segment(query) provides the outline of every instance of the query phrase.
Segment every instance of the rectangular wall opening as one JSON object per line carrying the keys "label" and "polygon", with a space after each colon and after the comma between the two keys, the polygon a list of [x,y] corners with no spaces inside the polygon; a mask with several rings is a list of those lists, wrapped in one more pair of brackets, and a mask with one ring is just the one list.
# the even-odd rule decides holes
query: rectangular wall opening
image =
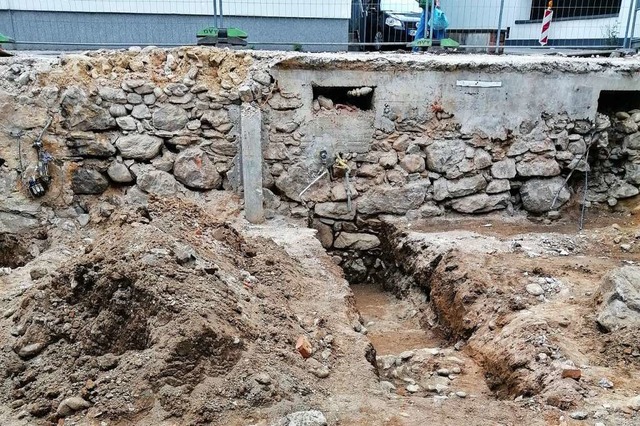
{"label": "rectangular wall opening", "polygon": [[316,100],[321,96],[329,99],[333,101],[334,105],[338,104],[347,105],[363,111],[367,111],[373,109],[373,97],[376,89],[372,87],[336,87],[338,86],[328,87],[319,86],[313,85],[313,99]]}
{"label": "rectangular wall opening", "polygon": [[640,91],[601,91],[598,103],[598,112],[600,112],[608,115],[620,111],[629,111],[635,109],[640,109]]}

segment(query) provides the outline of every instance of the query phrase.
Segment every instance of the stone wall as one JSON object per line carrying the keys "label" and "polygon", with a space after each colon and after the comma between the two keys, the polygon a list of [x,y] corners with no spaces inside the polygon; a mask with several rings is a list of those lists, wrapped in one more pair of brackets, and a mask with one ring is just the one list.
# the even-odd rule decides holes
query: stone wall
{"label": "stone wall", "polygon": [[[271,133],[266,152],[272,152],[277,145],[287,154],[276,157],[266,156],[274,181],[274,190],[280,197],[269,192],[269,207],[277,211],[305,214],[306,210],[289,206],[282,209],[282,200],[294,200],[310,208],[311,220],[326,248],[367,250],[378,246],[379,240],[368,232],[376,228],[378,215],[404,215],[411,220],[429,218],[451,212],[466,214],[505,210],[511,212],[521,209],[536,215],[560,209],[580,187],[585,171],[592,172],[586,201],[590,205],[616,206],[618,200],[638,195],[638,148],[640,115],[638,110],[616,113],[612,118],[600,113],[594,123],[586,120],[569,120],[566,114],[550,115],[544,114],[535,122],[525,121],[503,140],[490,138],[478,133],[466,134],[460,131],[460,124],[448,113],[435,112],[422,119],[406,120],[388,117],[396,125],[395,129],[375,129],[369,151],[351,154],[349,163],[351,171],[350,189],[353,207],[348,210],[346,185],[343,179],[330,180],[327,176],[320,180],[300,199],[299,194],[323,169],[310,167],[307,152],[298,148],[300,136],[294,133],[285,138],[278,128]],[[350,115],[354,112],[334,109],[317,110],[318,115]],[[565,185],[566,178],[573,170],[573,178]]]}
{"label": "stone wall", "polygon": [[[239,129],[242,103],[252,103],[262,109],[263,183],[267,216],[279,214],[307,219],[327,249],[371,250],[379,245],[376,231],[380,214],[403,215],[410,219],[428,218],[448,212],[466,214],[522,209],[537,215],[548,212],[557,193],[556,210],[566,204],[582,180],[584,171],[591,170],[587,203],[615,206],[618,200],[637,195],[640,182],[640,115],[637,110],[596,113],[599,90],[638,89],[639,62],[625,59],[609,63],[559,60],[551,66],[548,59],[512,63],[510,59],[483,58],[462,63],[458,57],[384,57],[360,55],[341,57],[233,51],[203,48],[147,49],[122,52],[94,52],[55,59],[6,59],[0,65],[3,82],[0,88],[0,157],[7,161],[0,174],[0,232],[15,232],[46,221],[71,228],[101,221],[121,203],[144,203],[148,195],[193,197],[206,201],[210,190],[235,190],[241,185]],[[50,117],[54,120],[43,139],[45,147],[57,160],[51,165],[53,182],[45,198],[31,199],[25,186],[37,162],[31,144]],[[323,177],[300,197],[300,192],[326,169],[319,157],[324,149],[332,163],[337,153],[343,153],[350,168],[349,191],[343,177]],[[542,96],[562,98],[547,102],[520,96],[516,88],[543,77]],[[365,87],[373,89],[368,107],[357,108],[338,91]],[[492,89],[460,87],[459,80],[500,82]],[[337,89],[319,97],[314,88]],[[537,96],[527,84],[521,89],[525,95]],[[593,74],[592,84],[586,88],[584,78]],[[565,178],[574,170],[573,178],[565,185]],[[352,200],[351,210],[346,204],[349,192]]]}
{"label": "stone wall", "polygon": [[[0,96],[1,117],[0,156],[7,162],[0,172],[0,189],[3,195],[0,205],[0,233],[36,226],[43,217],[60,218],[70,227],[81,225],[90,217],[96,222],[122,202],[144,202],[147,195],[205,197],[208,190],[237,189],[240,106],[242,102],[259,101],[272,91],[272,77],[249,55],[224,50],[191,48],[168,50],[149,48],[124,52],[92,52],[85,55],[71,55],[58,59],[7,59],[0,69],[4,82]],[[37,164],[36,152],[31,146],[50,116],[53,123],[44,134],[44,146],[56,160],[50,166],[53,181],[46,195],[38,199],[30,199],[27,184]]]}

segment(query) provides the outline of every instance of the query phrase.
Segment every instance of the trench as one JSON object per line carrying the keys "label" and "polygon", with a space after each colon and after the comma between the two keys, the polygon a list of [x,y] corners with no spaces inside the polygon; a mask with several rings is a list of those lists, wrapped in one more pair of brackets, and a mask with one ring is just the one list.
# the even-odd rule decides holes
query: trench
{"label": "trench", "polygon": [[[394,244],[394,231],[383,229],[381,235],[383,249],[372,252],[361,252],[341,253],[352,263],[360,258],[362,265],[369,265],[367,272],[349,270],[345,272],[355,298],[355,306],[360,316],[361,329],[357,330],[366,335],[376,352],[376,366],[382,389],[392,394],[402,397],[433,398],[465,398],[469,396],[482,396],[499,400],[498,394],[491,387],[489,378],[494,376],[465,348],[466,339],[438,318],[431,299],[428,274],[406,270],[398,263],[400,258],[419,254],[399,253],[391,248]],[[436,255],[432,267],[436,267],[442,257]]]}

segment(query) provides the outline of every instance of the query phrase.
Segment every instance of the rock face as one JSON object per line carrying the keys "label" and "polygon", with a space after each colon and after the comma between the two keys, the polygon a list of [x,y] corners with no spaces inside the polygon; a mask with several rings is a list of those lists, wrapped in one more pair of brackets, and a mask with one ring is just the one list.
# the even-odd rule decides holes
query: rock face
{"label": "rock face", "polygon": [[188,115],[184,109],[173,105],[167,105],[153,112],[152,124],[156,129],[168,131],[175,131],[183,129],[186,125],[188,121]]}
{"label": "rock face", "polygon": [[602,300],[602,304],[596,321],[601,328],[606,331],[613,331],[625,327],[632,329],[640,327],[640,268],[628,266],[611,271],[605,278],[599,290]]}
{"label": "rock face", "polygon": [[73,173],[72,180],[72,189],[75,194],[101,194],[108,188],[109,184],[107,179],[99,172],[95,170],[83,168],[79,168]]}
{"label": "rock face", "polygon": [[219,188],[222,182],[222,178],[209,158],[203,151],[198,148],[190,148],[179,154],[176,159],[173,168],[174,175],[178,181],[190,188],[204,190]]}
{"label": "rock face", "polygon": [[[531,179],[525,182],[520,189],[520,193],[524,208],[528,211],[535,213],[543,213],[558,208],[567,202],[570,197],[570,193],[564,185],[564,180],[561,176],[556,178],[548,179],[539,178]],[[555,206],[552,207],[553,198],[559,193]]]}
{"label": "rock face", "polygon": [[143,134],[130,134],[132,135],[122,136],[116,141],[116,145],[123,158],[126,158],[140,160],[151,160],[159,154],[163,143],[162,139],[154,136]]}
{"label": "rock face", "polygon": [[408,211],[420,207],[424,201],[428,184],[425,182],[415,182],[400,188],[388,186],[382,186],[374,187],[363,195],[358,201],[357,211],[362,214],[377,214],[381,213],[400,214],[404,214]]}
{"label": "rock face", "polygon": [[108,109],[103,108],[91,102],[88,97],[85,91],[76,86],[71,86],[65,92],[62,97],[62,101],[61,105],[66,127],[71,130],[89,131],[94,130],[107,130],[115,127],[115,120],[110,114]]}

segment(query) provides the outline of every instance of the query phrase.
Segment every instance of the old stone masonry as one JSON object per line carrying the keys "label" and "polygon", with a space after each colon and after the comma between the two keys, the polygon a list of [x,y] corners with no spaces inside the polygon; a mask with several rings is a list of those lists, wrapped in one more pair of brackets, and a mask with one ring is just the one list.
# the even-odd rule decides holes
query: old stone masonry
{"label": "old stone masonry", "polygon": [[[380,245],[375,232],[379,214],[404,215],[410,219],[427,218],[451,212],[469,214],[522,209],[537,215],[562,208],[576,192],[581,194],[584,172],[591,174],[585,200],[591,206],[615,206],[618,200],[638,195],[640,182],[640,110],[602,111],[595,120],[560,111],[543,111],[502,128],[500,135],[490,134],[479,127],[469,128],[454,107],[444,101],[390,103],[380,86],[375,91],[364,84],[350,84],[342,95],[332,78],[322,95],[315,92],[318,81],[289,85],[281,70],[313,67],[315,58],[281,53],[250,53],[192,47],[169,50],[150,48],[119,52],[95,52],[52,59],[16,58],[0,65],[3,80],[0,95],[2,133],[0,147],[5,164],[0,170],[0,232],[15,232],[53,218],[70,219],[77,227],[89,220],[99,221],[121,203],[144,203],[148,195],[202,197],[210,190],[236,190],[240,189],[240,105],[251,102],[262,109],[263,183],[267,216],[279,214],[308,218],[326,248],[369,250]],[[53,124],[43,136],[44,147],[53,155],[51,187],[39,203],[31,200],[24,186],[38,163],[30,144],[51,116]],[[300,197],[300,193],[326,169],[318,154],[325,149],[331,162],[342,152],[349,167],[349,181],[327,174]],[[365,71],[387,71],[395,65],[379,60],[357,65]],[[354,65],[341,63],[326,73],[353,72]],[[348,96],[368,96],[369,105],[350,102]],[[424,69],[422,73],[441,73],[441,69]]]}

